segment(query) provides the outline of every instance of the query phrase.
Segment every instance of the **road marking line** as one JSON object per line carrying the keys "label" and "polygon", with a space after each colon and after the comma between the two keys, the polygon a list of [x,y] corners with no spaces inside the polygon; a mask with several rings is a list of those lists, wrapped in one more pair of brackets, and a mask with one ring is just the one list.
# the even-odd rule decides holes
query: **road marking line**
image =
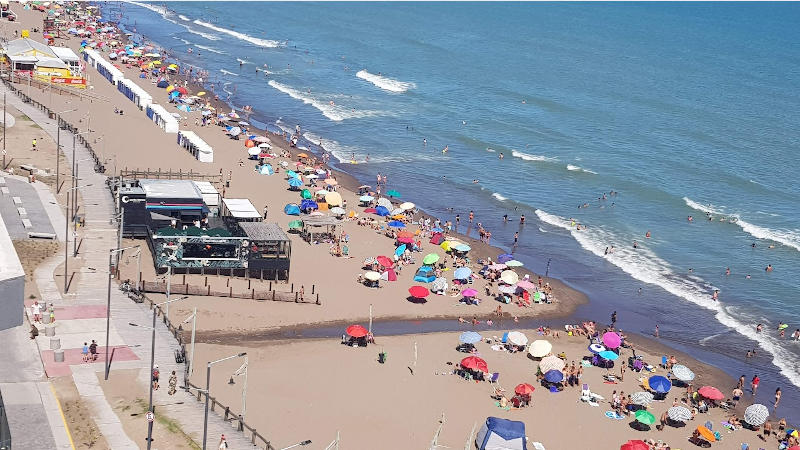
{"label": "road marking line", "polygon": [[75,450],[74,442],[72,437],[64,415],[63,410],[61,406],[60,401],[52,384],[53,383],[49,383],[49,386],[53,394],[57,404],[67,435],[69,439],[72,450]]}

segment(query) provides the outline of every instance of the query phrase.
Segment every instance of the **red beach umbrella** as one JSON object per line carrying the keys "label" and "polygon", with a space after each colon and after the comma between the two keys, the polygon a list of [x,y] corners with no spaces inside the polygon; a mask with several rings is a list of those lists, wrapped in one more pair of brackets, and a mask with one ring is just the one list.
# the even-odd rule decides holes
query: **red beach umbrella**
{"label": "red beach umbrella", "polygon": [[371,213],[373,214],[377,212],[375,208],[366,208],[363,212],[368,214]]}
{"label": "red beach umbrella", "polygon": [[408,244],[410,244],[414,243],[414,241],[413,237],[399,237],[401,238],[397,238],[397,242]]}
{"label": "red beach umbrella", "polygon": [[427,297],[430,293],[430,291],[426,288],[422,286],[413,286],[408,290],[412,297],[419,298],[419,299]]}
{"label": "red beach umbrella", "polygon": [[401,231],[396,234],[397,239],[398,238],[413,238],[414,236],[414,234],[408,231]]}
{"label": "red beach umbrella", "polygon": [[465,368],[475,370],[479,370],[485,373],[488,373],[488,366],[485,360],[475,356],[471,356],[463,359],[460,364]]}
{"label": "red beach umbrella", "polygon": [[388,258],[389,257],[383,256],[379,256],[375,259],[380,265],[386,268],[392,267],[393,265],[393,261]]}
{"label": "red beach umbrella", "polygon": [[702,386],[697,392],[702,396],[712,400],[721,400],[726,397],[716,388],[711,386]]}
{"label": "red beach umbrella", "polygon": [[517,394],[522,395],[529,395],[534,392],[535,388],[531,385],[527,383],[522,383],[518,385],[517,385],[514,392]]}
{"label": "red beach umbrella", "polygon": [[250,148],[255,147],[255,143],[252,140],[248,139],[249,140],[246,140],[244,144],[246,148]]}
{"label": "red beach umbrella", "polygon": [[368,334],[368,330],[362,326],[360,325],[351,325],[346,329],[346,333],[350,336],[358,338],[366,336]]}
{"label": "red beach umbrella", "polygon": [[182,86],[177,88],[178,92],[183,95],[187,95],[188,94],[188,90],[184,87],[183,88]]}
{"label": "red beach umbrella", "polygon": [[643,441],[639,440],[630,440],[621,446],[619,450],[649,450],[650,446]]}

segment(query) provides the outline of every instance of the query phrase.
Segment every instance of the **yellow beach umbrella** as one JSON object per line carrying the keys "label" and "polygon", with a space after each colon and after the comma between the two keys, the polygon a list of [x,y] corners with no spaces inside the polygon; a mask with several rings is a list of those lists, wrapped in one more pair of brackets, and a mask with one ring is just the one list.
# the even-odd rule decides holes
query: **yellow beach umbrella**
{"label": "yellow beach umbrella", "polygon": [[450,241],[443,241],[440,245],[440,247],[446,251],[450,251],[450,245],[451,245]]}
{"label": "yellow beach umbrella", "polygon": [[159,60],[154,60],[156,61],[152,61],[151,64],[158,66],[159,66],[163,63]]}
{"label": "yellow beach umbrella", "polygon": [[198,96],[202,96],[206,95],[206,92],[204,91],[202,91],[196,94]]}
{"label": "yellow beach umbrella", "polygon": [[325,198],[326,202],[330,205],[336,206],[340,206],[342,203],[342,199],[341,195],[337,192],[327,192],[329,193],[325,194]]}
{"label": "yellow beach umbrella", "polygon": [[175,86],[173,85],[169,85],[168,87],[167,85],[166,92],[169,93],[175,89]]}
{"label": "yellow beach umbrella", "polygon": [[169,68],[172,69],[176,69],[179,67],[175,64],[171,64],[167,67]]}

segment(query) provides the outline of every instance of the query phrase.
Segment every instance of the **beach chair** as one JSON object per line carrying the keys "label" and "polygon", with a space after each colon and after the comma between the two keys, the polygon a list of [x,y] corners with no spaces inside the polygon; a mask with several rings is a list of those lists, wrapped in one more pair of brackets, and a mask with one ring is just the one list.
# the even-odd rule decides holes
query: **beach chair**
{"label": "beach chair", "polygon": [[488,380],[491,383],[495,383],[498,381],[499,377],[499,372],[494,372],[496,373],[492,373]]}
{"label": "beach chair", "polygon": [[[592,394],[589,388],[588,384],[582,384],[581,396],[581,400],[585,401],[589,401],[591,398],[591,394]],[[586,400],[583,399],[585,398]]]}
{"label": "beach chair", "polygon": [[667,368],[667,364],[668,360],[667,356],[662,356],[662,367],[666,369]]}

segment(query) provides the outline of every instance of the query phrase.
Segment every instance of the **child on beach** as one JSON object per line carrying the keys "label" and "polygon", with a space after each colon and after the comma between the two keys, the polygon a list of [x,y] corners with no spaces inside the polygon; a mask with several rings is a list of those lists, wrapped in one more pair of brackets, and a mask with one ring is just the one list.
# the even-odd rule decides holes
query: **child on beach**
{"label": "child on beach", "polygon": [[87,341],[86,343],[85,341],[82,350],[82,356],[83,362],[88,362],[89,354],[89,349]]}

